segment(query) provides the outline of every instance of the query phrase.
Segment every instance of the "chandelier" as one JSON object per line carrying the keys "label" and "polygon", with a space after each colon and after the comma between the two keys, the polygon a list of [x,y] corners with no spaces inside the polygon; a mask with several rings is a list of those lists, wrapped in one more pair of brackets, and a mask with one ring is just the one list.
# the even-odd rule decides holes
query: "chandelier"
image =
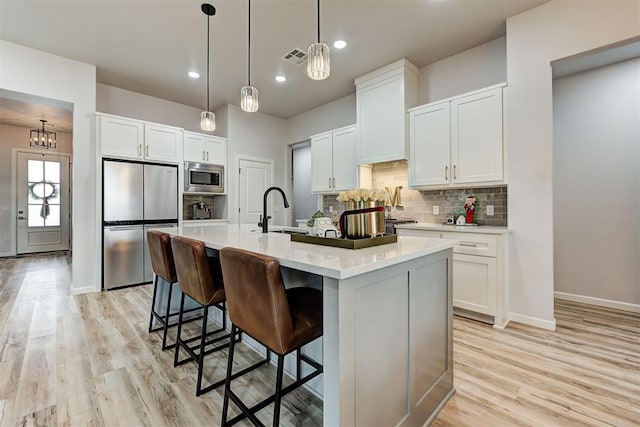
{"label": "chandelier", "polygon": [[44,127],[47,120],[41,119],[42,125],[42,129],[34,129],[30,131],[30,146],[33,147],[48,149],[55,149],[57,144],[55,132],[45,130]]}

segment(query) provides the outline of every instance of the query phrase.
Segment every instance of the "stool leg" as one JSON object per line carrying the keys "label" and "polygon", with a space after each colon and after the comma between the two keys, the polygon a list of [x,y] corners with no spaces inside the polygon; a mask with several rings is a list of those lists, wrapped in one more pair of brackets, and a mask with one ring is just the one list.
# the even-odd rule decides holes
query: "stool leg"
{"label": "stool leg", "polygon": [[169,326],[171,301],[172,297],[172,292],[174,283],[170,283],[168,289],[168,294],[167,305],[165,313],[165,321],[163,334],[162,349],[163,351],[169,348],[166,343],[167,339],[167,334]]}
{"label": "stool leg", "polygon": [[[227,371],[226,375],[223,405],[222,418],[221,425],[224,426],[227,424],[227,418],[229,403],[230,384],[232,375],[233,361],[235,346],[235,340],[231,339],[229,350]],[[232,324],[231,331],[231,336],[234,337],[237,330],[236,326]]]}
{"label": "stool leg", "polygon": [[149,325],[149,333],[151,333],[152,329],[153,321],[154,317],[153,314],[155,310],[156,295],[157,293],[158,276],[156,275],[155,274],[154,284],[154,288],[152,300],[151,311]]}
{"label": "stool leg", "polygon": [[273,417],[273,427],[278,427],[279,425],[280,412],[281,400],[281,396],[283,376],[284,356],[279,354],[278,355],[277,372],[275,398],[274,402]]}
{"label": "stool leg", "polygon": [[201,331],[201,339],[198,357],[198,373],[196,391],[196,396],[200,396],[202,391],[201,386],[202,380],[204,359],[205,351],[207,328],[208,312],[209,306],[204,306],[203,321]]}
{"label": "stool leg", "polygon": [[185,295],[182,291],[181,296],[181,300],[178,318],[178,327],[177,331],[176,344],[174,358],[174,367],[178,367],[178,361],[179,353],[181,345],[181,333],[183,316],[183,312],[185,297]]}

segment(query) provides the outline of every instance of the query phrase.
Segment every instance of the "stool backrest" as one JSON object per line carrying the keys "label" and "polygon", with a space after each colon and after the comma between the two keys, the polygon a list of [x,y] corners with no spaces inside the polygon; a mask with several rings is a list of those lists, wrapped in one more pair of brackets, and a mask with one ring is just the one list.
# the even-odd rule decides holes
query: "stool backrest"
{"label": "stool backrest", "polygon": [[169,283],[173,283],[177,281],[177,277],[176,272],[171,244],[171,239],[169,234],[153,230],[149,230],[147,233],[148,248],[152,266],[154,272],[157,276],[162,278]]}
{"label": "stool backrest", "polygon": [[285,352],[293,338],[293,323],[284,285],[281,274],[279,262],[274,258],[260,254],[233,248],[225,248],[220,251],[220,260],[226,285],[226,292],[229,315],[232,323],[271,349],[281,354]]}
{"label": "stool backrest", "polygon": [[171,239],[171,243],[173,251],[179,285],[182,292],[186,294],[201,304],[206,305],[223,301],[225,300],[225,292],[220,265],[218,259],[207,256],[204,243],[200,241],[188,238],[178,236]]}

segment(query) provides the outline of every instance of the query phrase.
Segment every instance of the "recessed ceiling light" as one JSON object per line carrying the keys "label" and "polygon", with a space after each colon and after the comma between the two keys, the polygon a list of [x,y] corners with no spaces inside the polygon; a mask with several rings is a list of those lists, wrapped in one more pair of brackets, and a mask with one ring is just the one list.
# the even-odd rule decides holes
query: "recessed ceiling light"
{"label": "recessed ceiling light", "polygon": [[189,71],[187,74],[190,78],[194,79],[198,79],[200,76],[201,75],[197,72],[193,71]]}
{"label": "recessed ceiling light", "polygon": [[348,44],[343,40],[338,40],[334,42],[333,46],[337,49],[343,49]]}
{"label": "recessed ceiling light", "polygon": [[275,78],[276,81],[279,82],[285,82],[286,80],[286,76],[282,75],[276,75]]}

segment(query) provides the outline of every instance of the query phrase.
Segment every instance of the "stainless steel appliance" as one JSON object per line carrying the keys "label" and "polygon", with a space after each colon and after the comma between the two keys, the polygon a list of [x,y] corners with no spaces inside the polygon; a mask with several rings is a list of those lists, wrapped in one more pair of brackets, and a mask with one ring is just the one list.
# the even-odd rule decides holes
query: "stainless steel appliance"
{"label": "stainless steel appliance", "polygon": [[184,191],[194,193],[224,193],[224,167],[220,165],[215,165],[202,163],[184,162]]}
{"label": "stainless steel appliance", "polygon": [[178,226],[178,167],[174,166],[114,160],[103,160],[103,289],[108,289],[151,282],[153,275],[146,240],[146,231],[150,228],[166,228]]}
{"label": "stainless steel appliance", "polygon": [[414,223],[418,222],[414,219],[410,218],[387,218],[389,219],[385,219],[385,234],[396,234],[395,224],[396,225],[401,224]]}
{"label": "stainless steel appliance", "polygon": [[212,210],[206,206],[205,202],[200,201],[191,205],[191,219],[212,219]]}

